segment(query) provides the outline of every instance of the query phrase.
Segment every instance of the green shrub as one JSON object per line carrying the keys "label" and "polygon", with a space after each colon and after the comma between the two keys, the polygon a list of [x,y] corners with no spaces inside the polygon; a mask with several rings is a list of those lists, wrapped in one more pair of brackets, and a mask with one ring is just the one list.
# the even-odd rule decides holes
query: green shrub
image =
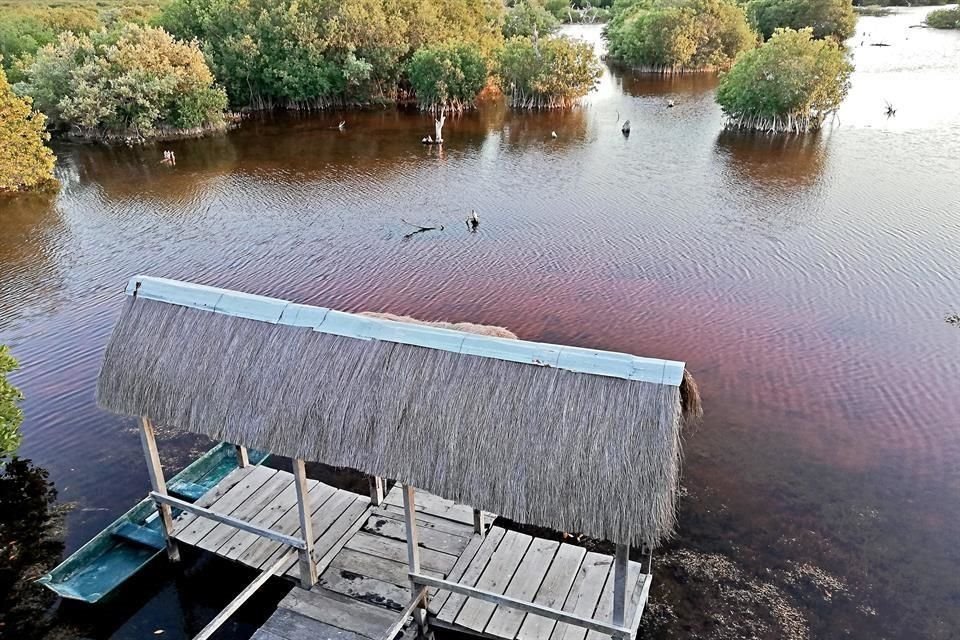
{"label": "green shrub", "polygon": [[680,0],[674,4],[664,0],[634,1],[615,4],[614,17],[607,29],[610,59],[618,63],[642,70],[660,72],[704,71],[729,68],[738,54],[755,46],[756,38],[748,23],[743,9],[732,0]]}
{"label": "green shrub", "polygon": [[831,37],[841,41],[853,35],[855,31],[856,15],[850,0],[750,0],[747,6],[747,12],[759,32],[767,39],[779,28],[790,28],[796,30],[811,27],[815,38]]}
{"label": "green shrub", "polygon": [[18,91],[33,96],[34,104],[58,126],[67,127],[84,137],[142,139],[175,132],[170,129],[223,128],[226,97],[223,90],[214,85],[213,77],[197,44],[179,42],[161,29],[128,24],[113,30],[103,30],[90,35],[61,34],[56,43],[46,46],[38,51],[33,62],[25,70],[26,80],[18,86]]}
{"label": "green shrub", "polygon": [[[50,138],[45,128],[46,118],[41,114],[33,111],[30,100],[16,96],[8,82],[4,71],[0,67],[0,193],[43,188],[54,184],[53,173],[55,158],[52,152],[44,143]],[[0,453],[6,451],[21,417],[14,401],[20,396],[6,381],[6,375],[17,367],[6,347],[0,346]]]}
{"label": "green shrub", "polygon": [[536,0],[519,0],[507,13],[503,28],[503,33],[506,38],[518,36],[533,36],[535,31],[539,36],[545,36],[555,31],[559,26],[560,20],[552,13],[546,9]]}
{"label": "green shrub", "polygon": [[441,111],[448,109],[459,111],[473,106],[476,98],[485,85],[488,75],[487,65],[478,47],[466,45],[447,45],[432,48],[424,47],[415,52],[408,66],[408,77],[421,108],[432,111]]}
{"label": "green shrub", "polygon": [[536,41],[526,37],[516,37],[507,41],[499,58],[499,74],[504,92],[508,97],[511,106],[519,108],[562,108],[569,107],[595,87],[602,73],[600,64],[591,46],[587,43],[563,37],[542,38]]}
{"label": "green shrub", "polygon": [[160,17],[161,24],[179,38],[199,40],[217,78],[223,83],[234,106],[264,109],[276,107],[313,108],[347,104],[362,104],[396,100],[411,55],[420,48],[456,43],[475,46],[489,59],[502,42],[501,23],[504,8],[500,0],[383,0],[375,2],[368,0],[248,0],[238,3],[227,0],[173,0]]}
{"label": "green shrub", "polygon": [[925,17],[925,23],[931,27],[941,29],[960,29],[960,7],[955,7],[951,9],[941,9],[932,11]]}
{"label": "green shrub", "polygon": [[716,97],[726,116],[728,126],[761,130],[803,132],[819,128],[826,117],[838,108],[849,88],[849,77],[853,69],[841,45],[832,40],[815,40],[810,28],[798,31],[789,29],[777,30],[770,39],[757,49],[742,54],[730,70],[721,77]]}
{"label": "green shrub", "polygon": [[[5,345],[0,345],[0,458],[14,453],[19,446],[21,438],[19,428],[23,418],[23,414],[18,404],[22,397],[18,389],[8,382],[7,375],[18,368],[18,364]],[[0,94],[4,90],[0,85]]]}

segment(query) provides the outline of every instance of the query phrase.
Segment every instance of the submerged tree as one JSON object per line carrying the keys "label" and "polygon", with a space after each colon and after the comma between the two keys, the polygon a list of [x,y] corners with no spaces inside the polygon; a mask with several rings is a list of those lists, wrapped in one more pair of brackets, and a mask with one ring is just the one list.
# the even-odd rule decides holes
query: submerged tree
{"label": "submerged tree", "polygon": [[180,42],[161,29],[128,24],[113,30],[103,30],[87,36],[62,33],[56,43],[42,48],[26,71],[26,80],[18,85],[18,91],[33,96],[35,105],[58,126],[69,127],[84,137],[142,139],[160,134],[222,129],[225,125],[224,111],[228,103],[223,89],[214,84],[213,76],[197,44]]}
{"label": "submerged tree", "polygon": [[408,77],[421,109],[442,113],[446,110],[459,111],[473,107],[477,96],[484,87],[488,76],[487,65],[478,47],[467,45],[447,45],[436,47],[425,47],[418,50],[413,56],[408,66]]}
{"label": "submerged tree", "polygon": [[18,403],[22,398],[21,392],[8,381],[7,376],[18,368],[18,364],[5,345],[0,345],[0,457],[12,454],[18,447],[21,439],[19,428],[24,417]]}
{"label": "submerged tree", "polygon": [[516,37],[507,41],[499,58],[499,73],[503,89],[512,107],[533,109],[548,108],[566,108],[572,106],[595,87],[602,73],[600,64],[591,46],[587,43],[563,37],[555,37],[536,40],[525,37]]}
{"label": "submerged tree", "polygon": [[674,2],[664,0],[633,1],[615,5],[616,15],[608,27],[609,56],[612,61],[640,70],[661,73],[723,70],[729,67],[738,54],[755,46],[756,37],[748,23],[743,9],[732,0],[681,0]]}
{"label": "submerged tree", "polygon": [[[55,184],[53,173],[55,158],[53,153],[44,143],[50,139],[45,127],[46,120],[43,114],[33,111],[30,99],[18,97],[9,84],[5,73],[0,66],[0,193],[41,188]],[[17,365],[9,355],[5,347],[0,346],[0,452],[5,451],[4,444],[9,417],[15,409],[7,406],[16,391],[5,382],[4,376]]]}
{"label": "submerged tree", "polygon": [[768,41],[755,50],[744,53],[727,73],[721,77],[716,99],[723,109],[728,127],[775,131],[804,132],[818,129],[829,114],[834,113],[846,95],[849,87],[849,77],[853,69],[842,46],[832,40],[815,40],[811,29],[796,30],[782,29],[776,31]]}
{"label": "submerged tree", "polygon": [[855,31],[856,15],[851,0],[751,0],[747,5],[747,12],[758,30],[766,40],[779,28],[789,28],[797,30],[810,27],[815,38],[824,38],[831,37],[841,41],[853,35]]}

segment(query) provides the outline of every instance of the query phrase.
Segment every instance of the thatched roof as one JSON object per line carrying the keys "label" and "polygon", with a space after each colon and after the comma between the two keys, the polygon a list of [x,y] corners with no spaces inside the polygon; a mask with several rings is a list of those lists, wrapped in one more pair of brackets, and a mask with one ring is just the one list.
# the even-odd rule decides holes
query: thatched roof
{"label": "thatched roof", "polygon": [[696,391],[679,362],[482,335],[336,311],[168,280],[135,276],[128,287],[125,308],[107,348],[98,383],[98,403],[109,411],[132,416],[146,415],[158,423],[258,449],[397,479],[453,500],[524,522],[623,543],[655,545],[673,530],[680,468],[680,434],[685,406],[698,411]]}

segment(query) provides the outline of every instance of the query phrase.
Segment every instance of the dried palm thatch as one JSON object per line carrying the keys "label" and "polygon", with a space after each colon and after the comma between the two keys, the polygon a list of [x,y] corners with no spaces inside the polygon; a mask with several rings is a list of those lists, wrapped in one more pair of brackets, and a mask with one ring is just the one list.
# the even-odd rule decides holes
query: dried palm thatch
{"label": "dried palm thatch", "polygon": [[133,296],[129,298],[106,351],[98,383],[98,403],[107,410],[131,416],[147,415],[159,423],[282,455],[354,469],[403,481],[444,497],[520,521],[622,543],[656,545],[673,530],[680,468],[680,434],[684,406],[700,410],[693,379],[677,385],[644,382],[379,340],[364,340]]}

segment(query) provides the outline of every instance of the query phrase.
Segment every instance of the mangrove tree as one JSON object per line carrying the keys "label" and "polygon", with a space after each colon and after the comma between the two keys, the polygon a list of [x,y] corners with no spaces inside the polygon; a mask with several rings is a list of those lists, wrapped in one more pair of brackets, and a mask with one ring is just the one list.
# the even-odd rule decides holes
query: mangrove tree
{"label": "mangrove tree", "polygon": [[162,29],[127,24],[114,29],[98,31],[89,35],[61,34],[57,41],[40,49],[25,73],[25,80],[17,85],[18,92],[32,96],[36,107],[45,113],[55,126],[69,129],[73,134],[92,139],[121,139],[133,141],[156,137],[197,134],[226,127],[224,111],[228,103],[223,89],[217,86],[197,44],[178,41]]}
{"label": "mangrove tree", "polygon": [[950,9],[940,9],[932,11],[925,17],[925,24],[931,27],[941,29],[960,29],[960,7],[955,7]]}
{"label": "mangrove tree", "polygon": [[[16,96],[8,81],[5,73],[0,66],[0,193],[37,189],[54,184],[53,171],[55,160],[54,154],[45,144],[49,139],[43,114],[33,111],[30,99]],[[2,452],[13,420],[18,415],[14,401],[18,396],[15,390],[6,382],[5,377],[16,365],[5,347],[0,346],[0,452]]]}
{"label": "mangrove tree", "polygon": [[539,38],[515,37],[507,41],[499,57],[499,76],[503,90],[511,106],[518,108],[538,109],[545,108],[564,108],[572,106],[596,86],[602,72],[601,66],[592,48],[588,43],[564,37]]}
{"label": "mangrove tree", "polygon": [[855,33],[856,15],[851,0],[751,0],[747,5],[747,11],[751,20],[764,39],[770,38],[777,28],[790,28],[796,30],[810,27],[815,38],[824,38],[831,37],[841,42]]}
{"label": "mangrove tree", "polygon": [[849,89],[849,77],[853,69],[842,46],[831,39],[815,40],[811,28],[801,30],[781,29],[776,31],[768,41],[758,48],[741,55],[728,73],[721,77],[716,97],[725,114],[727,126],[768,131],[806,132],[820,127],[827,116],[836,111]]}
{"label": "mangrove tree", "polygon": [[741,6],[730,0],[646,0],[613,5],[616,13],[607,30],[610,61],[639,70],[660,73],[675,73],[722,70],[730,67],[737,55],[755,46],[756,38]]}
{"label": "mangrove tree", "polygon": [[19,406],[22,396],[18,389],[9,382],[8,375],[18,368],[18,364],[11,354],[8,347],[0,344],[0,458],[14,453],[17,449],[21,440],[19,429],[23,419],[23,413]]}
{"label": "mangrove tree", "polygon": [[460,111],[474,106],[476,97],[485,86],[488,76],[487,64],[477,46],[462,45],[443,45],[435,47],[424,47],[415,52],[408,66],[408,78],[421,109],[442,113],[447,110]]}

